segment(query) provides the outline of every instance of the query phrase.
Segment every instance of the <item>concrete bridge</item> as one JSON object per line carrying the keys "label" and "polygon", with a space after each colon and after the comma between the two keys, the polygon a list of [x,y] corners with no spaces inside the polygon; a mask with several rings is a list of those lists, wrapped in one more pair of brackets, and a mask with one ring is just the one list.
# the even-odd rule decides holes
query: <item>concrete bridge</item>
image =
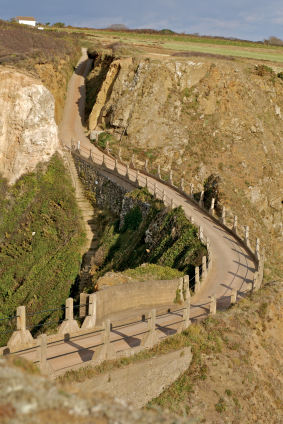
{"label": "concrete bridge", "polygon": [[[158,340],[182,329],[180,322],[189,324],[189,319],[199,319],[216,312],[216,307],[226,307],[246,294],[255,284],[257,289],[262,282],[263,258],[259,251],[259,244],[250,247],[249,233],[247,227],[242,237],[237,236],[234,223],[234,229],[225,222],[225,210],[219,221],[194,200],[190,193],[186,193],[185,187],[177,188],[172,184],[150,175],[147,171],[139,172],[110,157],[91,144],[84,132],[84,108],[85,96],[84,79],[92,65],[85,51],[75,72],[70,80],[63,120],[60,125],[60,137],[77,158],[86,162],[122,185],[137,184],[148,187],[150,191],[169,205],[172,198],[175,206],[182,205],[187,217],[193,217],[194,222],[201,230],[205,241],[209,240],[211,256],[211,267],[204,286],[192,299],[181,307],[173,307],[172,302],[162,304],[147,304],[147,307],[138,306],[129,310],[114,311],[106,310],[103,316],[96,316],[95,328],[93,320],[82,329],[77,328],[72,316],[72,303],[70,299],[66,311],[66,319],[68,323],[58,335],[45,338],[40,336],[39,341],[44,352],[37,348],[38,342],[32,340],[24,345],[11,345],[9,352],[27,349],[19,354],[34,361],[48,360],[56,374],[71,368],[75,368],[92,359],[99,360],[113,357],[114,351],[125,355],[125,352],[138,347],[142,343],[152,345]],[[80,140],[80,150],[71,145],[71,139]],[[149,342],[144,339],[145,331],[151,334],[155,339]],[[19,322],[19,331],[26,331],[23,322]],[[109,355],[101,348],[102,344],[109,347]],[[98,301],[93,297],[89,303],[93,304]],[[90,308],[90,316],[94,313],[94,309]],[[156,309],[159,317],[155,318]],[[113,326],[112,331],[110,324],[109,318]]]}

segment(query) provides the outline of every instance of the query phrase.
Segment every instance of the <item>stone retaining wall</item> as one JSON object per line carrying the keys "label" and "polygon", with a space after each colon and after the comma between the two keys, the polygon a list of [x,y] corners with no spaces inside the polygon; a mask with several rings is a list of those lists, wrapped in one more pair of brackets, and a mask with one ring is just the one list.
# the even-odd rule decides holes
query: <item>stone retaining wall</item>
{"label": "stone retaining wall", "polygon": [[[153,281],[132,283],[110,287],[104,290],[99,291],[93,294],[95,298],[96,308],[96,319],[100,320],[109,315],[132,309],[145,308],[151,308],[153,305],[158,306],[172,304],[176,297],[176,292],[178,288],[183,286],[183,278],[179,279],[169,280],[159,280]],[[89,294],[82,293],[80,297],[80,303],[83,304],[88,303]],[[81,316],[84,316],[85,312],[82,309]]]}
{"label": "stone retaining wall", "polygon": [[141,408],[147,404],[150,400],[156,397],[160,394],[178,378],[190,365],[192,358],[191,347],[187,347],[158,357],[148,359],[135,364],[131,364],[121,369],[108,372],[83,382],[74,384],[75,388],[85,390],[89,393],[100,392],[107,393],[131,403],[134,408]]}

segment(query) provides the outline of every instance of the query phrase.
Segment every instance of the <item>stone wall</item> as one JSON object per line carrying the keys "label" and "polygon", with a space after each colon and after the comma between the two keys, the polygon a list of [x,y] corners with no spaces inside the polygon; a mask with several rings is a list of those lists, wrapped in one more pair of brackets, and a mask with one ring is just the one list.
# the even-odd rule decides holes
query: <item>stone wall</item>
{"label": "stone wall", "polygon": [[155,281],[131,283],[122,285],[114,286],[107,289],[99,291],[94,294],[96,298],[96,318],[99,320],[109,315],[127,310],[141,308],[150,308],[154,306],[171,304],[174,302],[176,295],[176,291],[178,288],[180,282],[178,278],[173,280],[159,280]]}
{"label": "stone wall", "polygon": [[86,391],[89,393],[101,392],[109,394],[131,403],[134,408],[141,408],[147,404],[150,400],[156,397],[161,393],[179,377],[190,365],[192,358],[191,347],[187,347],[158,357],[148,359],[135,364],[132,364],[121,369],[106,373],[80,383],[74,384],[77,389]]}
{"label": "stone wall", "polygon": [[130,186],[125,188],[112,178],[111,179],[101,173],[90,164],[76,156],[73,156],[79,176],[83,176],[84,182],[88,187],[95,194],[97,206],[102,209],[107,209],[120,216],[120,229],[123,226],[125,217],[130,210],[137,205],[139,206],[142,214],[142,219],[144,219],[150,210],[151,205],[145,202],[131,198],[130,196],[126,196],[127,193],[136,188]]}

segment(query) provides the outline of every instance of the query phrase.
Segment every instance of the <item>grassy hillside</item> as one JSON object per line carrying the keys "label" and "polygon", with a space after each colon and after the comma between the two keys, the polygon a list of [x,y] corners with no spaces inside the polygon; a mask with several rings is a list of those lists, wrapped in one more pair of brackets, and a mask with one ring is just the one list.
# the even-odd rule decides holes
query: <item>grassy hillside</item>
{"label": "grassy hillside", "polygon": [[[22,176],[15,185],[7,187],[4,180],[0,180],[0,301],[0,318],[15,315],[16,309],[19,305],[25,305],[28,312],[32,312],[57,308],[64,306],[65,299],[69,297],[71,289],[79,272],[81,257],[80,250],[85,240],[80,213],[76,202],[75,195],[70,179],[59,155],[55,155],[48,164],[38,165],[37,172]],[[51,321],[57,321],[62,314],[62,310],[33,316],[28,318],[28,326]],[[15,319],[10,322],[0,320],[0,332],[12,330],[15,326]],[[5,335],[0,338],[2,346],[7,340],[10,335]]]}
{"label": "grassy hillside", "polygon": [[[198,238],[198,229],[187,220],[181,207],[171,210],[165,209],[162,202],[154,199],[146,188],[131,191],[128,196],[151,204],[151,208],[147,216],[142,220],[141,208],[137,205],[125,216],[123,228],[119,229],[119,219],[113,220],[113,217],[106,212],[100,214],[97,220],[100,224],[99,245],[92,262],[93,283],[96,284],[98,278],[103,276],[108,272],[120,272],[122,281],[126,276],[138,281],[153,279],[171,279],[183,275],[194,275],[194,267],[201,265],[202,256],[206,255],[206,248]],[[148,265],[141,267],[142,263]]]}

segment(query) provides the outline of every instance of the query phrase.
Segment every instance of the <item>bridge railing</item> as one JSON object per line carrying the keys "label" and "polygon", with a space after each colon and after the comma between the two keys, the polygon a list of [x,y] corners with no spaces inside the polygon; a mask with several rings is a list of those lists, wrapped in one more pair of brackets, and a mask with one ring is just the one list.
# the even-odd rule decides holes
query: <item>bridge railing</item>
{"label": "bridge railing", "polygon": [[[191,305],[191,300],[190,296],[184,301],[183,306],[175,309],[165,311],[156,316],[156,309],[149,309],[147,319],[145,315],[128,322],[115,324],[108,319],[104,321],[101,326],[93,328],[93,331],[88,331],[81,334],[69,333],[61,334],[61,337],[55,340],[45,334],[38,336],[33,345],[28,347],[22,348],[19,344],[13,348],[8,346],[1,349],[0,353],[2,356],[15,355],[29,355],[29,359],[39,367],[43,373],[50,374],[55,374],[51,361],[60,358],[88,351],[90,359],[87,362],[83,361],[84,365],[88,365],[88,363],[95,365],[100,363],[107,359],[118,359],[119,357],[132,356],[145,349],[151,348],[165,338],[174,334],[187,330],[191,324],[191,310],[194,308],[202,308],[206,311],[199,316],[194,316],[193,321],[203,317],[209,313],[213,316],[218,311],[222,311],[227,309],[236,302],[239,296],[246,294],[233,289],[231,295],[221,297],[217,299],[216,295],[212,295],[210,301],[203,304]],[[95,341],[92,339],[89,346],[84,347],[80,346],[80,340],[77,341],[78,349],[65,351],[70,347],[70,340],[79,339],[85,339],[86,336],[100,336],[100,340]],[[54,355],[49,348],[55,345],[62,346],[62,353]],[[114,345],[124,340],[129,346],[128,348],[116,350]],[[141,323],[147,324],[147,328],[141,328],[136,332],[131,332],[131,327]],[[129,340],[135,338],[140,338],[139,346],[131,347]],[[170,322],[162,323],[158,323],[156,319],[164,319],[170,318]],[[72,358],[72,366],[81,364],[81,360],[77,357],[78,362],[76,364],[76,359]],[[64,371],[66,371],[65,363],[64,365]],[[247,292],[252,288],[248,287]],[[156,333],[161,331],[161,335]],[[8,320],[13,317],[7,317]],[[118,335],[122,337],[114,337]],[[174,319],[171,323],[171,318]]]}
{"label": "bridge railing", "polygon": [[[171,170],[168,176],[165,180],[161,178],[160,167],[158,167],[156,174],[150,173],[148,169],[148,161],[146,160],[143,169],[138,169],[135,165],[133,156],[128,165],[123,162],[121,156],[121,149],[118,154],[118,159],[113,157],[110,153],[108,147],[104,150],[98,147],[102,154],[102,156],[92,150],[79,145],[72,140],[71,144],[73,154],[77,155],[90,163],[93,163],[115,173],[120,177],[124,177],[130,182],[136,186],[146,186],[152,194],[156,195],[161,199],[160,188],[158,194],[156,193],[155,184],[149,179],[152,179],[165,185],[173,189],[176,193],[180,194],[187,199],[192,202],[203,211],[205,211],[214,221],[227,230],[240,241],[243,246],[247,249],[257,265],[258,278],[257,287],[261,285],[262,280],[261,275],[261,271],[264,265],[264,248],[260,253],[260,239],[255,237],[250,236],[249,226],[245,226],[238,222],[237,216],[232,214],[224,206],[220,216],[215,209],[215,198],[209,199],[204,196],[204,190],[199,193],[194,193],[194,189],[193,184],[190,184],[190,189],[188,194],[185,190],[184,180],[182,178],[179,188],[173,184],[173,173]],[[181,205],[177,198],[173,199],[164,198],[166,206],[170,206],[170,200],[177,206]],[[206,206],[209,201],[209,207]]]}

